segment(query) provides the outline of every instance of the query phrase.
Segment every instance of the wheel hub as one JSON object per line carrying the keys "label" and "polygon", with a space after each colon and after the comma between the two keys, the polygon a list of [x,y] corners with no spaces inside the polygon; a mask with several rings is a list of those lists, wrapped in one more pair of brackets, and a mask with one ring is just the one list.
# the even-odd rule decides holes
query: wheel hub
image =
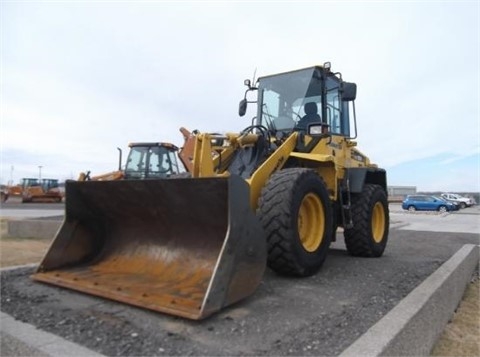
{"label": "wheel hub", "polygon": [[301,203],[298,215],[298,229],[299,235],[302,245],[306,251],[313,252],[318,249],[322,241],[325,230],[324,213],[324,208],[321,201],[318,196],[313,193],[308,193],[303,199]]}
{"label": "wheel hub", "polygon": [[376,243],[380,243],[382,241],[384,234],[386,221],[385,223],[385,211],[383,206],[381,202],[376,202],[375,206],[373,207],[372,218],[372,232],[373,238]]}

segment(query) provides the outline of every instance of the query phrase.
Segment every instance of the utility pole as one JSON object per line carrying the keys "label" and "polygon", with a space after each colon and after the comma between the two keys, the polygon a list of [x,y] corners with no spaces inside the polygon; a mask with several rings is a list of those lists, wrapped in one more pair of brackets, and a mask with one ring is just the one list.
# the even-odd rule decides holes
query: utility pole
{"label": "utility pole", "polygon": [[43,166],[38,166],[39,170],[39,180],[41,180],[41,170]]}

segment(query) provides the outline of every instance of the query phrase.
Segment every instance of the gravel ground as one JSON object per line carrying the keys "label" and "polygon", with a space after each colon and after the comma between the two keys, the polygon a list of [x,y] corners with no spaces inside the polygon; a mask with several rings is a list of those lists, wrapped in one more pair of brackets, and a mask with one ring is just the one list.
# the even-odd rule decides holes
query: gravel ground
{"label": "gravel ground", "polygon": [[[138,355],[146,356],[163,355],[329,355],[338,355],[459,249],[464,244],[478,244],[478,234],[425,232],[392,229],[388,246],[384,256],[378,259],[355,258],[347,255],[342,239],[333,244],[324,267],[316,276],[302,279],[283,278],[267,270],[263,282],[253,296],[201,322],[173,317],[35,282],[29,279],[32,269],[21,269],[1,273],[1,310],[19,320],[30,323],[45,331],[51,332],[103,354],[111,356]],[[433,225],[444,216],[430,216]]]}

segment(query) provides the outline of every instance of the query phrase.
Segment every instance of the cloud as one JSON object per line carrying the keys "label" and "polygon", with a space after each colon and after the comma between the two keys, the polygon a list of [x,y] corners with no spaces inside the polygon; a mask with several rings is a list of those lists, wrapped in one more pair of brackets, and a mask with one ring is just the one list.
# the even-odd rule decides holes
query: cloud
{"label": "cloud", "polygon": [[476,166],[478,170],[480,168],[479,163],[480,165],[480,146],[476,146],[471,149],[453,156],[445,159],[440,162],[441,165],[447,165],[463,160],[467,158],[474,157],[476,160],[477,166]]}
{"label": "cloud", "polygon": [[[238,101],[244,94],[243,79],[252,77],[254,70],[260,76],[330,62],[334,70],[342,72],[344,79],[359,84],[356,104],[359,148],[380,166],[393,169],[417,160],[434,160],[440,155],[449,163],[459,160],[470,152],[479,153],[479,16],[476,3],[368,3],[280,2],[276,3],[184,2],[88,2],[2,3],[2,82],[1,133],[2,167],[0,178],[5,181],[11,174],[10,166],[15,165],[15,176],[34,175],[42,162],[54,175],[67,176],[90,167],[98,173],[116,168],[118,146],[126,150],[129,141],[169,141],[181,146],[180,127],[218,132],[237,131],[247,126],[255,113],[252,105],[244,119],[237,116]],[[12,152],[23,153],[21,160]]]}

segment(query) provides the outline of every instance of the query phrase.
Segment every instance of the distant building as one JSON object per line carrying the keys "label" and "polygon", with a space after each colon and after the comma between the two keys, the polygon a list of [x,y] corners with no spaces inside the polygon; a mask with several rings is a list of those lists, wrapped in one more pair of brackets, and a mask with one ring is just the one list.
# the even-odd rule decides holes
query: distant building
{"label": "distant building", "polygon": [[387,188],[389,199],[389,201],[403,201],[406,196],[408,195],[412,195],[417,193],[417,187],[415,186],[388,186]]}

